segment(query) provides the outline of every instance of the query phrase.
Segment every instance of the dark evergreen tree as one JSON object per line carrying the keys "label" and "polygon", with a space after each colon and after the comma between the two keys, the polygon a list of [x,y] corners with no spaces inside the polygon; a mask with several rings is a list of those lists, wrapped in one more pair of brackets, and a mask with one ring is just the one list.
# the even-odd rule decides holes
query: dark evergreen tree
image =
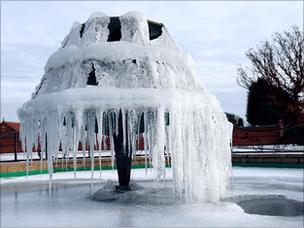
{"label": "dark evergreen tree", "polygon": [[260,78],[256,81],[251,83],[248,89],[247,110],[247,121],[252,125],[272,125],[277,124],[280,119],[286,124],[292,123],[296,121],[297,116],[293,113],[288,111],[288,105],[292,102],[290,97],[285,91],[280,88],[273,85],[263,78]]}

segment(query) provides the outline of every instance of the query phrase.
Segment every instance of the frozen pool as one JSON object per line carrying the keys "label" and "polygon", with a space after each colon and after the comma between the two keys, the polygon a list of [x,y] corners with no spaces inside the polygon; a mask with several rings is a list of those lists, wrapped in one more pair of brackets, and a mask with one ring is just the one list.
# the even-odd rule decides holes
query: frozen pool
{"label": "frozen pool", "polygon": [[[299,211],[299,202],[303,207],[303,170],[297,169],[251,168],[238,168],[234,167],[230,190],[228,198],[219,203],[205,203],[185,204],[175,199],[170,188],[171,176],[170,169],[167,169],[167,181],[159,184],[157,189],[152,180],[152,174],[145,175],[145,171],[141,169],[132,170],[132,177],[136,191],[119,196],[107,195],[99,201],[91,200],[90,172],[78,172],[76,184],[73,179],[73,173],[55,173],[52,192],[48,192],[48,175],[29,176],[27,183],[24,177],[1,179],[1,226],[8,226],[278,226],[303,227],[303,210]],[[116,180],[116,171],[103,171],[100,180],[99,171],[94,173],[95,179],[93,193],[106,185],[110,187],[111,183],[108,179]],[[245,211],[250,212],[265,210],[281,213],[285,208],[298,212],[290,216],[271,216],[245,213]]]}

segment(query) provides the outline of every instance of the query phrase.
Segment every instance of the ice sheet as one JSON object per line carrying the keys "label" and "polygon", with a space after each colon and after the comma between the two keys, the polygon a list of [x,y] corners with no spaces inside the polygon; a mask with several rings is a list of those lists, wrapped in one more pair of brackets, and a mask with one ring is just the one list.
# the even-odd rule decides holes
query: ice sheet
{"label": "ice sheet", "polygon": [[[154,193],[155,201],[148,197],[137,201],[133,199],[126,203],[116,202],[101,202],[89,200],[90,192],[90,172],[80,172],[75,187],[73,177],[73,172],[63,173],[55,173],[52,194],[48,190],[48,175],[42,175],[28,176],[28,182],[25,182],[25,177],[7,178],[1,180],[1,226],[53,226],[162,226],[202,226],[211,227],[215,226],[252,227],[260,226],[265,227],[275,226],[286,227],[303,227],[303,216],[289,217],[253,215],[245,213],[239,206],[232,202],[206,203],[199,203],[185,204],[173,198],[171,183],[172,179],[170,169],[166,169],[167,181],[159,185],[159,189]],[[242,168],[233,167],[232,187],[229,192],[231,196],[247,196],[284,195],[291,199],[303,201],[303,170],[299,169]],[[151,189],[155,188],[153,181],[153,174],[149,169],[147,178],[144,169],[134,169],[132,173],[132,180],[147,189],[142,191],[146,191],[151,195]],[[107,170],[102,172],[102,183],[100,183],[97,171],[94,180],[94,191],[96,191],[110,179],[117,181],[116,171]]]}

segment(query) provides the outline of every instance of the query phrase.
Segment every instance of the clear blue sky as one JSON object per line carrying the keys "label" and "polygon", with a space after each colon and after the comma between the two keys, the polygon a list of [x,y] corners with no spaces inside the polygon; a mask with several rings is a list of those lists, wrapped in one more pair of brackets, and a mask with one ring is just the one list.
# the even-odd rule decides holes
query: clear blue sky
{"label": "clear blue sky", "polygon": [[102,11],[109,15],[121,15],[129,11],[141,11],[147,18],[161,22],[167,27],[171,35],[182,49],[191,55],[196,63],[196,73],[205,86],[209,90],[218,98],[222,105],[224,111],[235,113],[241,116],[245,116],[247,94],[245,90],[239,87],[236,82],[236,69],[239,64],[248,64],[244,54],[248,48],[253,47],[259,42],[270,38],[274,32],[280,32],[287,29],[294,24],[303,27],[303,1],[295,1],[278,2],[272,1],[248,1],[222,2],[218,1],[174,2],[139,1],[133,2],[124,1],[120,2],[110,2],[102,1],[86,2],[82,1],[72,2],[44,2],[16,1],[12,2],[2,1],[1,6],[1,116],[8,120],[17,120],[16,110],[29,99],[35,87],[39,82],[44,72],[44,66],[49,56],[59,48],[61,42],[67,34],[74,21],[84,22],[93,12]]}

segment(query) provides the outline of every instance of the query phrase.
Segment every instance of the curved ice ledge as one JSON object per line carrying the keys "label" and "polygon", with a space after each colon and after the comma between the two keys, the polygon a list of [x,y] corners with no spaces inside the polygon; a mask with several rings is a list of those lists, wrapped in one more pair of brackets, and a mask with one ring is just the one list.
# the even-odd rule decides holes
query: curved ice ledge
{"label": "curved ice ledge", "polygon": [[185,105],[190,102],[202,102],[202,106],[209,106],[208,102],[213,102],[218,105],[219,104],[215,97],[205,91],[202,94],[202,89],[192,91],[180,89],[168,89],[138,88],[125,88],[105,87],[101,88],[96,86],[88,86],[84,88],[76,88],[68,89],[63,91],[50,93],[45,95],[41,95],[25,103],[22,108],[18,111],[22,116],[22,110],[35,109],[35,113],[46,113],[52,110],[62,110],[62,112],[97,109],[103,107],[103,109],[138,108],[157,108],[163,106],[168,107],[178,105],[182,103]]}
{"label": "curved ice ledge", "polygon": [[91,44],[88,46],[70,46],[60,49],[50,56],[45,67],[45,71],[62,66],[68,63],[78,62],[87,59],[104,59],[112,61],[132,59],[143,57],[147,57],[151,60],[166,61],[164,62],[172,63],[172,65],[184,65],[187,60],[183,55],[177,48],[167,47],[159,45],[155,46],[144,46],[128,42],[122,41],[117,42]]}

